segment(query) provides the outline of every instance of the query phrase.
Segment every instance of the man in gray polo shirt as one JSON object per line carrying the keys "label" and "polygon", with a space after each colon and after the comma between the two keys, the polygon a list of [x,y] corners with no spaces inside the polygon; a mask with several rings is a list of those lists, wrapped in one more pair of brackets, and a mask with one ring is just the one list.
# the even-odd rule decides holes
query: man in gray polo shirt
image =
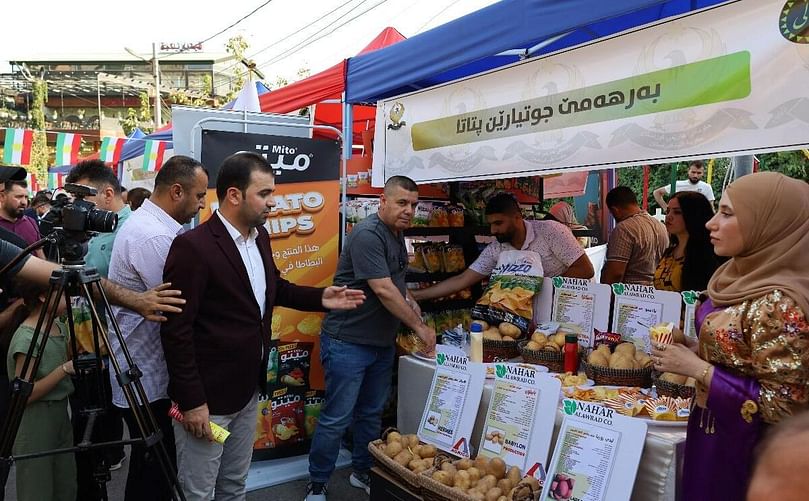
{"label": "man in gray polo shirt", "polygon": [[386,182],[378,213],[367,218],[354,227],[342,252],[333,284],[363,290],[367,300],[351,312],[331,310],[322,323],[320,352],[325,374],[326,400],[321,412],[309,455],[310,481],[306,501],[325,501],[327,481],[333,471],[344,431],[353,423],[353,446],[351,485],[369,491],[368,471],[374,463],[366,447],[380,435],[381,414],[388,395],[395,354],[395,336],[401,322],[410,327],[425,344],[427,352],[432,352],[435,345],[435,331],[422,322],[419,309],[405,287],[405,273],[408,261],[402,230],[409,227],[418,199],[418,188],[410,178],[395,175]]}

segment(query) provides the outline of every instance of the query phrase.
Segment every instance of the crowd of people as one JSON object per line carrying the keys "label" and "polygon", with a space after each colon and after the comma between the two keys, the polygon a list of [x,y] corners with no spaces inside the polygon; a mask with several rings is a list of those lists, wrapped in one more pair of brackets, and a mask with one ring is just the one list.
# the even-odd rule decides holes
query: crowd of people
{"label": "crowd of people", "polygon": [[[122,361],[124,348],[113,335],[101,351],[105,398],[110,405],[94,428],[93,442],[120,441],[125,422],[131,438],[143,438],[132,404],[142,405],[155,417],[169,460],[187,500],[244,499],[259,396],[267,391],[265,377],[270,347],[272,310],[276,306],[326,313],[319,339],[326,398],[311,445],[306,501],[324,501],[344,435],[351,428],[353,439],[351,486],[370,491],[368,443],[377,438],[395,361],[395,336],[401,323],[413,330],[428,354],[435,348],[436,332],[422,321],[419,301],[446,296],[486,280],[504,251],[521,250],[538,254],[543,275],[595,279],[594,266],[570,229],[579,227],[570,206],[556,205],[551,218],[526,221],[514,196],[503,192],[487,200],[486,219],[494,239],[464,272],[425,289],[409,290],[404,280],[409,259],[403,233],[410,225],[418,202],[418,186],[408,177],[392,176],[385,184],[378,211],[357,224],[346,240],[331,287],[303,287],[284,280],[276,268],[265,224],[275,204],[275,177],[264,156],[241,151],[223,160],[213,180],[205,166],[188,156],[171,156],[156,175],[153,192],[137,189],[126,192],[111,169],[99,161],[82,161],[71,170],[66,181],[93,187],[97,194],[85,198],[119,217],[115,231],[96,235],[87,243],[86,265],[98,271],[129,352],[141,373],[146,402],[133,402],[110,367],[112,358]],[[689,345],[653,345],[652,356],[656,370],[695,378],[698,391],[688,426],[683,483],[684,500],[744,499],[758,444],[770,427],[808,407],[809,279],[800,258],[809,252],[809,185],[774,172],[746,175],[727,187],[714,214],[713,195],[702,194],[699,163],[690,164],[689,182],[663,202],[667,212],[664,225],[639,207],[635,194],[625,186],[609,191],[605,205],[617,222],[608,241],[601,282],[649,285],[661,290],[702,292],[697,315],[698,340]],[[74,383],[75,370],[68,327],[61,319],[53,325],[36,374],[22,373],[41,310],[47,308],[49,279],[58,266],[41,254],[24,257],[2,276],[0,327],[4,384],[0,417],[6,414],[9,379],[30,378],[34,384],[14,443],[14,454],[70,447],[82,439],[86,422]],[[114,468],[124,460],[123,447],[106,447],[102,453],[59,454],[17,463],[17,495],[19,500],[91,500],[104,498],[92,473],[98,464]],[[39,225],[52,199],[40,192],[29,203],[22,169],[0,168],[0,267],[6,267],[21,249],[41,239]],[[131,446],[125,500],[172,499],[172,485],[152,448],[139,441]],[[94,351],[93,338],[78,339],[90,305],[78,299],[71,304],[79,350]],[[765,440],[756,472],[773,470],[773,446],[787,434],[774,427],[773,438]],[[206,222],[185,230],[204,206],[209,185],[215,187],[219,206]],[[212,439],[211,422],[230,431],[224,444]],[[175,403],[184,416],[182,422],[169,418],[169,410]],[[754,480],[750,489],[765,489],[768,483]]]}

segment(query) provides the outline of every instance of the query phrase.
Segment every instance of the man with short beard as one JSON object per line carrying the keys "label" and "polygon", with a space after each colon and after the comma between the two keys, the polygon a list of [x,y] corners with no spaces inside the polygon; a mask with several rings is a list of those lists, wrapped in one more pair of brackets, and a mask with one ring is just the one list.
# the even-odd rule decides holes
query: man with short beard
{"label": "man with short beard", "polygon": [[[676,192],[687,191],[695,191],[705,196],[713,206],[715,198],[711,185],[703,181],[704,171],[703,162],[696,160],[689,164],[687,180],[681,180],[676,182]],[[663,197],[664,195],[672,195],[670,192],[670,185],[666,185],[654,190],[653,195],[656,201],[663,211],[666,212],[668,206]]]}
{"label": "man with short beard", "polygon": [[[3,191],[0,194],[0,202],[3,206],[0,210],[0,227],[19,235],[29,245],[37,241],[41,238],[37,222],[32,218],[23,214],[28,205],[28,199],[27,182],[23,180],[9,180],[5,182]],[[38,257],[43,257],[40,253]]]}
{"label": "man with short beard", "polygon": [[[164,276],[188,293],[186,314],[173,316],[160,333],[169,378],[168,393],[184,415],[183,423],[174,422],[179,480],[187,501],[244,500],[255,432],[259,390],[266,394],[266,374],[271,338],[272,311],[276,305],[304,311],[326,311],[332,309],[353,309],[365,300],[362,291],[333,286],[322,288],[298,286],[283,279],[273,260],[269,235],[264,225],[275,204],[275,181],[272,169],[265,158],[257,153],[239,152],[224,160],[216,179],[216,190],[219,207],[206,222],[174,239],[166,261]],[[212,441],[210,421],[228,430],[230,434],[223,445]]]}

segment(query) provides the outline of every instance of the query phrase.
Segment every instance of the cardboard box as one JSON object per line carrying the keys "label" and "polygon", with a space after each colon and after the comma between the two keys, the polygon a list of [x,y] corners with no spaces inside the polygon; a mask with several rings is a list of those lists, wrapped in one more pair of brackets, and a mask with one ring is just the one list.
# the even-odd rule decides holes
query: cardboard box
{"label": "cardboard box", "polygon": [[418,496],[411,491],[400,482],[395,479],[379,467],[373,467],[370,471],[370,501],[423,501],[422,497]]}

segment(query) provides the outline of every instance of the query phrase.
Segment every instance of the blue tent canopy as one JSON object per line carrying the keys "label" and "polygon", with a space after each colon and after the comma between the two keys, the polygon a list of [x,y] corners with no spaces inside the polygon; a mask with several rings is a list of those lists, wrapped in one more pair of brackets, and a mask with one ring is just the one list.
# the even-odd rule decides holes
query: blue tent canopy
{"label": "blue tent canopy", "polygon": [[724,0],[503,0],[488,7],[388,47],[348,59],[346,101],[350,103],[373,103],[381,99],[406,93],[482,72],[518,61],[520,57],[543,54],[602,38],[631,28],[728,1]]}

